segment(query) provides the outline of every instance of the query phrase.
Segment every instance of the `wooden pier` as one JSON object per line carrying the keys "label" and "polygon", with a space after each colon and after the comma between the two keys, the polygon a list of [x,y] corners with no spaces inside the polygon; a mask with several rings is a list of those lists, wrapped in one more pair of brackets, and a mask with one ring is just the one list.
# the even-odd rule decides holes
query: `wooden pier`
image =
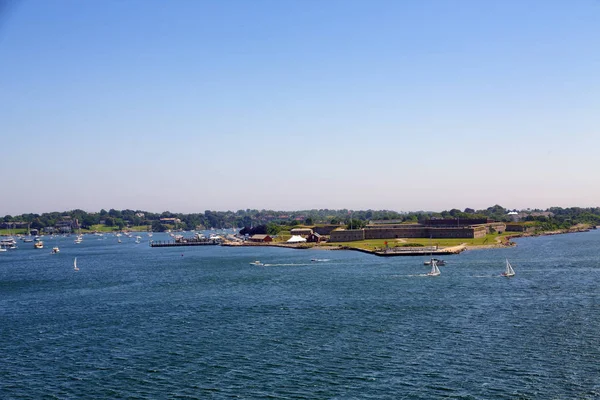
{"label": "wooden pier", "polygon": [[150,241],[150,247],[171,247],[192,246],[210,246],[219,245],[220,241],[216,240],[206,239],[187,239],[189,240],[166,241]]}
{"label": "wooden pier", "polygon": [[421,247],[411,248],[393,248],[372,250],[359,248],[345,247],[344,250],[352,250],[374,255],[381,257],[408,256],[422,256],[433,257],[441,255],[449,255],[458,254],[467,249],[464,245],[442,248],[425,248]]}
{"label": "wooden pier", "polygon": [[393,248],[383,249],[378,251],[374,251],[373,254],[383,257],[402,256],[428,256],[432,257],[440,255],[447,255],[458,254],[467,249],[464,245],[458,245],[460,246],[455,246],[443,248],[439,248],[436,246],[432,248]]}

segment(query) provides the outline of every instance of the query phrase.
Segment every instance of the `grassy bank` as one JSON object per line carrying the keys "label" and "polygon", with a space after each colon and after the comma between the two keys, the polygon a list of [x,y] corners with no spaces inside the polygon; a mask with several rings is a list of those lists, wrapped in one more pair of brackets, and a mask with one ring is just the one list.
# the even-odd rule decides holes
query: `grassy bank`
{"label": "grassy bank", "polygon": [[8,236],[9,235],[25,234],[27,233],[27,229],[25,228],[20,228],[18,229],[0,229],[0,235]]}
{"label": "grassy bank", "polygon": [[508,242],[508,236],[514,236],[514,233],[504,233],[500,234],[489,234],[482,238],[470,239],[461,238],[457,239],[435,239],[421,238],[399,239],[375,239],[360,241],[328,243],[323,244],[320,246],[327,246],[336,247],[340,246],[372,250],[385,248],[385,242],[387,242],[389,247],[402,246],[409,246],[413,244],[417,246],[426,246],[451,247],[463,244],[471,246],[480,246],[493,245]]}

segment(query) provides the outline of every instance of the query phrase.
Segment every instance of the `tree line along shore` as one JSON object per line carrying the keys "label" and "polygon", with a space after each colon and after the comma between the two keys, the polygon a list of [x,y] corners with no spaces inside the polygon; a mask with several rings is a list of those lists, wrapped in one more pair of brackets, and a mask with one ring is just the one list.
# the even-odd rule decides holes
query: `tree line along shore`
{"label": "tree line along shore", "polygon": [[[260,210],[216,211],[207,210],[202,213],[173,213],[168,211],[157,213],[138,210],[102,210],[98,212],[88,212],[81,210],[36,214],[6,215],[0,219],[0,235],[39,233],[144,231],[160,232],[170,230],[176,231],[232,228],[248,234],[261,233],[272,235],[278,240],[285,240],[291,236],[291,230],[300,227],[313,227],[321,225],[330,225],[349,230],[361,229],[372,223],[391,224],[414,224],[429,220],[463,220],[481,218],[505,223],[517,228],[518,232],[494,232],[481,237],[469,239],[433,239],[433,245],[447,247],[463,245],[470,247],[501,246],[510,245],[509,237],[557,233],[590,229],[600,224],[600,208],[582,208],[578,207],[564,208],[554,207],[544,210],[512,210],[496,205],[480,210],[466,208],[462,211],[455,209],[439,212],[420,211],[414,212],[399,212],[387,210],[350,210],[346,209],[332,210],[328,209],[291,211]],[[432,241],[425,238],[398,238],[383,240],[370,240],[319,244],[322,246],[347,247],[359,246],[371,250],[393,247],[429,246]]]}

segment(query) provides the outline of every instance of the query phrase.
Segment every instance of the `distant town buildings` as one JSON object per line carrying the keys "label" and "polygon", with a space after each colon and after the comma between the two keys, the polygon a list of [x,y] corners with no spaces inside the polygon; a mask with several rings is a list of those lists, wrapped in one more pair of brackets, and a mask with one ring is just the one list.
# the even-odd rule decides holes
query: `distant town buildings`
{"label": "distant town buildings", "polygon": [[181,221],[179,218],[160,218],[160,223],[164,224],[175,225],[182,222]]}
{"label": "distant town buildings", "polygon": [[262,234],[256,234],[252,236],[248,239],[248,240],[252,242],[272,242],[273,240],[271,236],[270,235]]}
{"label": "distant town buildings", "polygon": [[62,221],[58,221],[55,225],[55,230],[61,233],[69,233],[75,230],[80,228],[80,226],[77,218],[73,219],[68,216],[64,216],[66,217],[63,217]]}
{"label": "distant town buildings", "polygon": [[512,211],[507,213],[507,215],[511,220],[513,222],[517,222],[525,220],[529,217],[535,218],[540,217],[550,218],[554,217],[554,213],[545,211],[530,211],[520,212]]}
{"label": "distant town buildings", "polygon": [[300,237],[306,238],[310,235],[313,234],[313,229],[309,228],[294,228],[290,230],[290,234],[293,235],[302,236]]}

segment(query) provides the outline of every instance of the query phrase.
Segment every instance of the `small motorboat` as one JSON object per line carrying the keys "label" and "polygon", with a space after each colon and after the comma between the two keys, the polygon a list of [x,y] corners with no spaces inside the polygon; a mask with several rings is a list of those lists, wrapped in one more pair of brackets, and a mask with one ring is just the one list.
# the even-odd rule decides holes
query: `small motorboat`
{"label": "small motorboat", "polygon": [[424,262],[424,265],[431,265],[433,260],[434,261],[435,261],[438,266],[445,266],[445,261],[440,259],[432,258],[431,260],[427,261]]}
{"label": "small motorboat", "polygon": [[56,254],[60,252],[59,247],[53,247],[51,253],[52,254]]}
{"label": "small motorboat", "polygon": [[260,266],[264,266],[265,265],[261,262],[257,260],[256,261],[250,262],[250,265]]}

